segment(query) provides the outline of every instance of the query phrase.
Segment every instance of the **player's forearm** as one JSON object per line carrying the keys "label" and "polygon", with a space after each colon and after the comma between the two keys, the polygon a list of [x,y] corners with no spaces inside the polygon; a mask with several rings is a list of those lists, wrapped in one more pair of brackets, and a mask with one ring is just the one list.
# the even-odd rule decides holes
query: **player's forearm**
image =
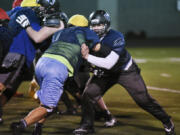
{"label": "player's forearm", "polygon": [[46,27],[46,26],[42,28],[38,31],[35,31],[32,27],[28,27],[26,30],[26,31],[32,40],[36,43],[41,43],[42,42],[56,32],[64,28],[64,26],[62,23],[61,26],[57,28],[50,27]]}
{"label": "player's forearm", "polygon": [[119,58],[119,55],[113,51],[111,51],[111,53],[106,57],[105,58],[93,56],[94,55],[89,54],[86,58],[88,62],[98,67],[104,68],[109,70],[110,69],[115,65]]}

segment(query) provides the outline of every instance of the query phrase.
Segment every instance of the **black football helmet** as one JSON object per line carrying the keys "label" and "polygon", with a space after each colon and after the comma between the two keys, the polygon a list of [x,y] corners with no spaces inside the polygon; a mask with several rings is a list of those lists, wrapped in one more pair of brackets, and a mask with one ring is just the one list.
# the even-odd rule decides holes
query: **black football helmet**
{"label": "black football helmet", "polygon": [[56,12],[58,13],[50,14],[43,19],[43,24],[44,26],[53,27],[59,27],[60,25],[60,20],[63,21],[64,26],[66,29],[68,21],[68,15],[67,17],[66,13],[62,12]]}
{"label": "black football helmet", "polygon": [[99,25],[103,24],[101,25],[104,25],[104,28],[94,31],[100,36],[101,36],[108,32],[110,28],[110,25],[111,21],[109,13],[105,12],[107,11],[101,10],[97,10],[93,12],[89,15],[89,19],[90,27],[93,28],[93,26]]}
{"label": "black football helmet", "polygon": [[37,0],[37,3],[44,7],[48,9],[50,8],[54,8],[56,11],[59,10],[60,6],[59,2],[57,1],[59,0]]}
{"label": "black football helmet", "polygon": [[59,14],[61,20],[62,20],[66,29],[67,25],[69,19],[66,13],[62,12],[60,12],[60,16]]}
{"label": "black football helmet", "polygon": [[60,11],[60,5],[58,1],[59,0],[36,0],[37,3],[41,5],[41,7],[37,7],[36,6],[35,11],[40,19],[43,20],[43,18],[47,17],[52,14],[56,13]]}

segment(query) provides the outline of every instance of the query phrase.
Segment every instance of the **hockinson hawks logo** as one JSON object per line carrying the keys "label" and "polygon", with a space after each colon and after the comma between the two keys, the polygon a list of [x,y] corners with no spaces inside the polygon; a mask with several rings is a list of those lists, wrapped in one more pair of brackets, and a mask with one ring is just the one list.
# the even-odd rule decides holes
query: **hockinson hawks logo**
{"label": "hockinson hawks logo", "polygon": [[50,5],[54,5],[55,1],[56,0],[46,0]]}

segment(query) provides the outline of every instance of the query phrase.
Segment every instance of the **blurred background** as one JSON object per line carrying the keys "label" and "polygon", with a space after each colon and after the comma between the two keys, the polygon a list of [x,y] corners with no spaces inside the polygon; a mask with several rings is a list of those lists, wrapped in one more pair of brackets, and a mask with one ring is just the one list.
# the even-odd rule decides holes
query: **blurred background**
{"label": "blurred background", "polygon": [[[166,38],[172,42],[177,41],[180,37],[180,0],[59,0],[61,3],[61,9],[66,12],[69,17],[74,14],[82,14],[88,17],[90,13],[94,10],[99,9],[104,9],[110,13],[112,22],[112,27],[122,32],[126,37],[126,39],[163,39],[167,42]],[[13,0],[1,0],[1,8],[5,9],[6,11],[11,9]]]}

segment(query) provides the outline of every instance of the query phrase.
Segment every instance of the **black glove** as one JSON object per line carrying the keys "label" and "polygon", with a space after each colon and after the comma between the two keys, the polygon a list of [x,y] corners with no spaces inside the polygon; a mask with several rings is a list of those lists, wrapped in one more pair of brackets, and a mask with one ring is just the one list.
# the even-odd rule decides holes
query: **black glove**
{"label": "black glove", "polygon": [[23,14],[23,15],[18,16],[16,20],[17,23],[21,25],[21,27],[25,28],[25,29],[30,26],[30,23],[27,17]]}
{"label": "black glove", "polygon": [[90,72],[91,72],[96,76],[99,78],[100,78],[104,75],[104,71],[101,69],[97,67],[92,67],[90,68]]}

